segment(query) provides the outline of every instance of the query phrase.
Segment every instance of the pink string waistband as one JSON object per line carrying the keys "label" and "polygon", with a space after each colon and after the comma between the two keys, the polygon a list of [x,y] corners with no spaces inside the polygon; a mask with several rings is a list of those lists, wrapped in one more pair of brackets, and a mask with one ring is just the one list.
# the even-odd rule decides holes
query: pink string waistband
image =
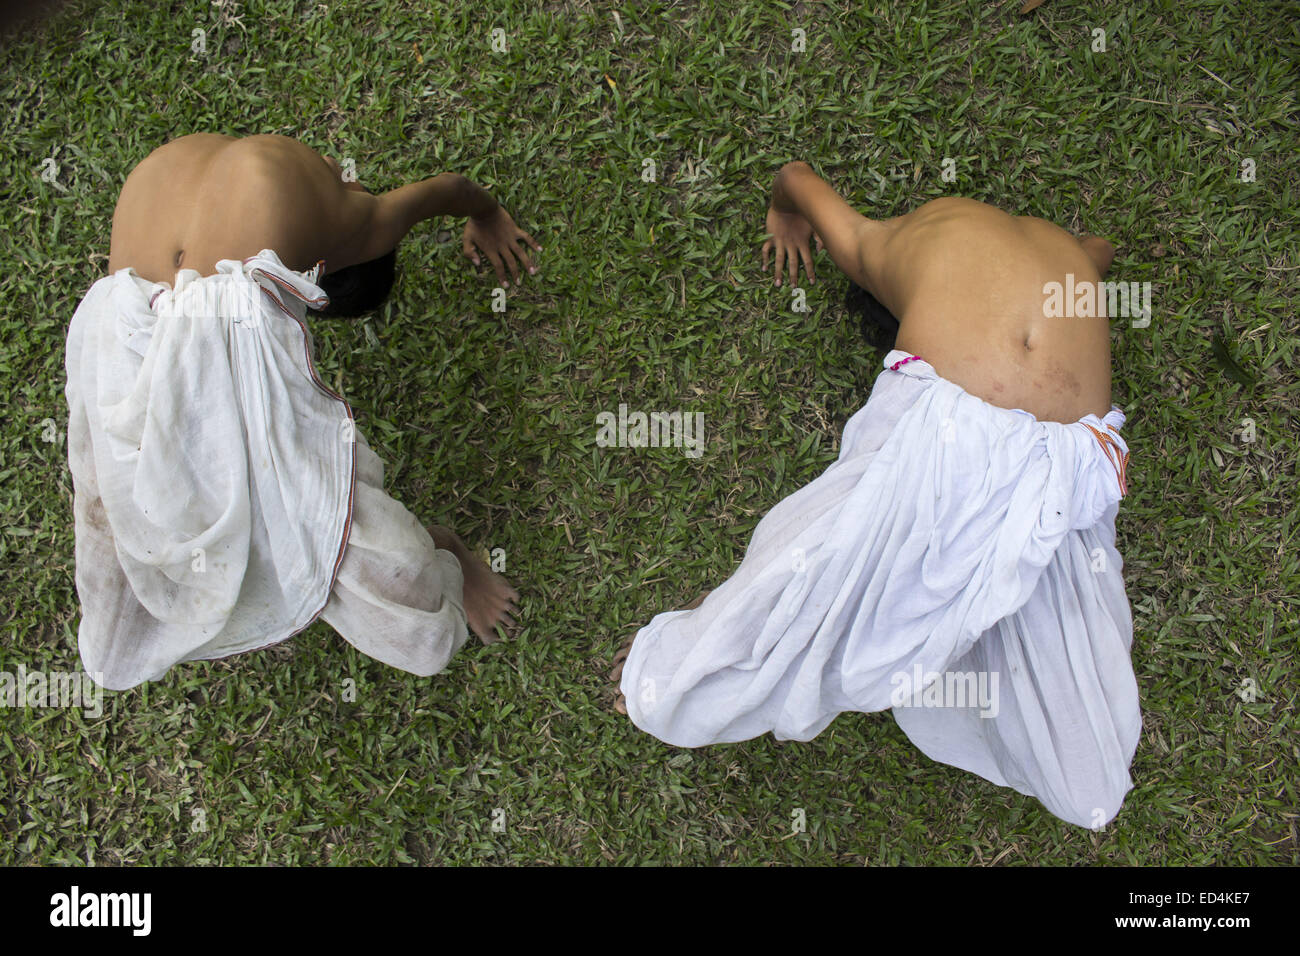
{"label": "pink string waistband", "polygon": [[893,371],[897,371],[900,367],[902,365],[915,360],[922,360],[920,356],[915,355],[911,355],[891,365],[890,368]]}

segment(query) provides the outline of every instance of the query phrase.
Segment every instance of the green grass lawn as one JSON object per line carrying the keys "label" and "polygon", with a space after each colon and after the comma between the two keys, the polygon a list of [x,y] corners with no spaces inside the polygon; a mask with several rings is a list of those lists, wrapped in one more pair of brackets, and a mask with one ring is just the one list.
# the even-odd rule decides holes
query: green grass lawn
{"label": "green grass lawn", "polygon": [[[523,593],[523,630],[511,643],[467,645],[444,674],[423,680],[364,658],[322,623],[270,651],[177,667],[160,683],[107,697],[99,720],[74,709],[0,709],[0,863],[126,863],[1255,864],[1299,862],[1297,778],[1297,381],[1297,21],[1279,4],[1048,2],[1022,17],[1018,1],[889,4],[661,3],[494,3],[80,2],[2,47],[0,314],[0,669],[78,670],[70,474],[63,440],[43,441],[45,419],[66,430],[64,333],[81,295],[105,272],[112,212],[124,176],[157,145],[189,132],[282,133],[355,164],[375,191],[451,169],[483,183],[544,246],[540,270],[493,313],[490,280],[460,258],[460,222],[422,225],[399,250],[400,281],[383,310],[357,322],[314,320],[319,369],[352,402],[362,429],[386,463],[389,490],[425,522],[454,526],[472,546],[505,549],[508,576]],[[846,283],[823,253],[804,314],[757,269],[767,194],[777,168],[805,158],[869,216],[897,216],[934,197],[960,194],[1110,238],[1119,247],[1113,278],[1156,284],[1151,326],[1112,322],[1114,398],[1129,414],[1130,492],[1118,516],[1144,722],[1124,810],[1099,834],[1060,822],[1032,799],[923,757],[886,714],[845,714],[807,745],[763,739],[687,752],[659,743],[610,710],[609,659],[629,632],[729,575],[761,515],[834,461],[843,424],[866,400],[883,356],[865,347],[842,305]],[[704,412],[709,445],[699,460],[672,449],[598,449],[595,415],[619,406]],[[1211,351],[1217,333],[1255,384],[1228,378]],[[509,51],[491,53],[491,28],[505,29]],[[794,27],[807,30],[807,52],[790,52]],[[658,164],[658,183],[641,182],[645,158]],[[956,159],[957,183],[942,181],[943,158]],[[1091,51],[1095,27],[1106,29],[1106,52]],[[58,187],[39,175],[54,156]]]}

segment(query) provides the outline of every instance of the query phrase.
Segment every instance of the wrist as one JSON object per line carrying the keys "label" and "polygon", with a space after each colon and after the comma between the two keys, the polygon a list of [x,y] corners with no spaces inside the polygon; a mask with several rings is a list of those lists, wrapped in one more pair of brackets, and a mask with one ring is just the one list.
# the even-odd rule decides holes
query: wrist
{"label": "wrist", "polygon": [[499,202],[486,190],[462,175],[461,184],[464,213],[470,218],[481,221],[490,219],[499,207]]}
{"label": "wrist", "polygon": [[812,172],[811,167],[807,162],[795,160],[787,163],[778,172],[774,180],[771,201],[772,208],[781,213],[792,213],[797,212],[797,208],[790,198],[786,187],[793,176],[797,176],[804,172]]}

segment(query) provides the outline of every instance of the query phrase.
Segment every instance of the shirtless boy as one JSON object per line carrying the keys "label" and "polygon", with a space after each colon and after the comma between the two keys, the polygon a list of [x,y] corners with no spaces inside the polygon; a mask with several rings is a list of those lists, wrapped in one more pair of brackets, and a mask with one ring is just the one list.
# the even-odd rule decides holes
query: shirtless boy
{"label": "shirtless boy", "polygon": [[221,657],[279,642],[321,616],[363,653],[418,674],[435,674],[464,642],[469,627],[486,643],[511,624],[518,594],[446,527],[423,529],[409,512],[383,492],[383,467],[353,422],[350,407],[315,377],[305,310],[348,315],[378,305],[391,287],[393,251],[415,224],[440,216],[468,217],[461,249],[477,265],[486,257],[503,286],[536,269],[527,247],[539,248],[487,191],[462,176],[448,172],[377,196],[344,177],[338,163],[285,136],[192,134],[168,143],[144,158],[125,181],[114,215],[108,276],[96,283],[79,307],[68,336],[69,453],[76,493],[77,583],[84,611],[78,640],[86,670],[114,690],[159,678],[176,662]]}
{"label": "shirtless boy", "polygon": [[1103,417],[1110,408],[1109,326],[1106,318],[1045,319],[1043,286],[1073,272],[1077,283],[1098,282],[1109,269],[1115,249],[1099,237],[1076,238],[1058,226],[1039,218],[1011,216],[991,206],[964,198],[938,198],[903,216],[878,222],[860,215],[805,163],[792,162],[778,173],[766,222],[772,237],[762,247],[764,272],[772,261],[775,285],[780,286],[783,275],[794,285],[800,264],[810,282],[816,281],[809,240],[814,233],[841,271],[885,306],[900,322],[895,348],[923,356],[943,377],[992,404],[1011,409],[1020,408],[1045,421],[1074,422],[1089,412]]}
{"label": "shirtless boy", "polygon": [[1114,248],[1098,237],[1079,238],[1042,219],[1013,216],[969,199],[941,198],[899,218],[876,221],[859,214],[803,161],[781,168],[773,188],[761,265],[774,264],[774,285],[815,279],[811,241],[826,249],[837,266],[898,319],[897,339],[867,402],[846,424],[839,458],[823,475],[777,505],[760,523],[735,574],[692,607],[659,615],[621,651],[611,677],[621,683],[617,705],[639,728],[679,747],[734,742],[771,732],[779,739],[810,740],[842,712],[891,710],[900,727],[925,754],[1038,798],[1057,817],[1095,828],[1114,818],[1132,782],[1128,773],[1141,722],[1130,654],[1132,623],[1113,531],[1118,502],[1126,492],[1128,448],[1119,432],[1125,416],[1111,404],[1108,319],[1104,317],[1047,318],[1046,283],[1097,283],[1110,267]]}

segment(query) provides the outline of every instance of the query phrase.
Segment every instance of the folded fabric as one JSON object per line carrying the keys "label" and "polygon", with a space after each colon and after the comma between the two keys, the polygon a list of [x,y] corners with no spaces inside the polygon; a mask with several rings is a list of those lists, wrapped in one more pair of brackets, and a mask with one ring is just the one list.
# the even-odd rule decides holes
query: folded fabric
{"label": "folded fabric", "polygon": [[1028,412],[995,407],[940,377],[928,363],[897,350],[891,352],[867,402],[845,426],[840,457],[821,476],[777,505],[758,525],[740,567],[695,610],[660,614],[637,634],[620,682],[634,724],[664,741],[686,747],[744,740],[770,731],[779,739],[811,740],[840,712],[893,710],[898,724],[925,754],[1034,796],[1061,819],[1092,828],[1113,818],[1132,784],[1128,772],[1141,722],[1131,659],[1132,622],[1113,536],[1118,502],[1125,493],[1128,450],[1119,430],[1125,419],[1119,408],[1069,424],[1039,421]]}
{"label": "folded fabric", "polygon": [[[83,611],[77,639],[86,671],[111,690],[157,679],[180,661],[217,658],[278,643],[309,625],[325,608],[344,562],[358,497],[357,456],[364,454],[369,481],[370,537],[382,548],[389,524],[401,520],[398,538],[407,549],[428,547],[411,570],[434,568],[432,604],[446,615],[436,636],[424,635],[422,645],[439,640],[453,651],[465,638],[459,564],[409,529],[410,513],[382,520],[382,468],[358,434],[349,405],[316,377],[305,307],[329,301],[316,282],[323,263],[303,274],[288,269],[269,248],[244,261],[221,260],[210,277],[189,269],[179,271],[174,285],[146,281],[128,267],[95,282],[78,307],[69,328],[66,359],[70,465],[74,482],[77,587]],[[427,646],[389,655],[392,663],[430,660]]]}

